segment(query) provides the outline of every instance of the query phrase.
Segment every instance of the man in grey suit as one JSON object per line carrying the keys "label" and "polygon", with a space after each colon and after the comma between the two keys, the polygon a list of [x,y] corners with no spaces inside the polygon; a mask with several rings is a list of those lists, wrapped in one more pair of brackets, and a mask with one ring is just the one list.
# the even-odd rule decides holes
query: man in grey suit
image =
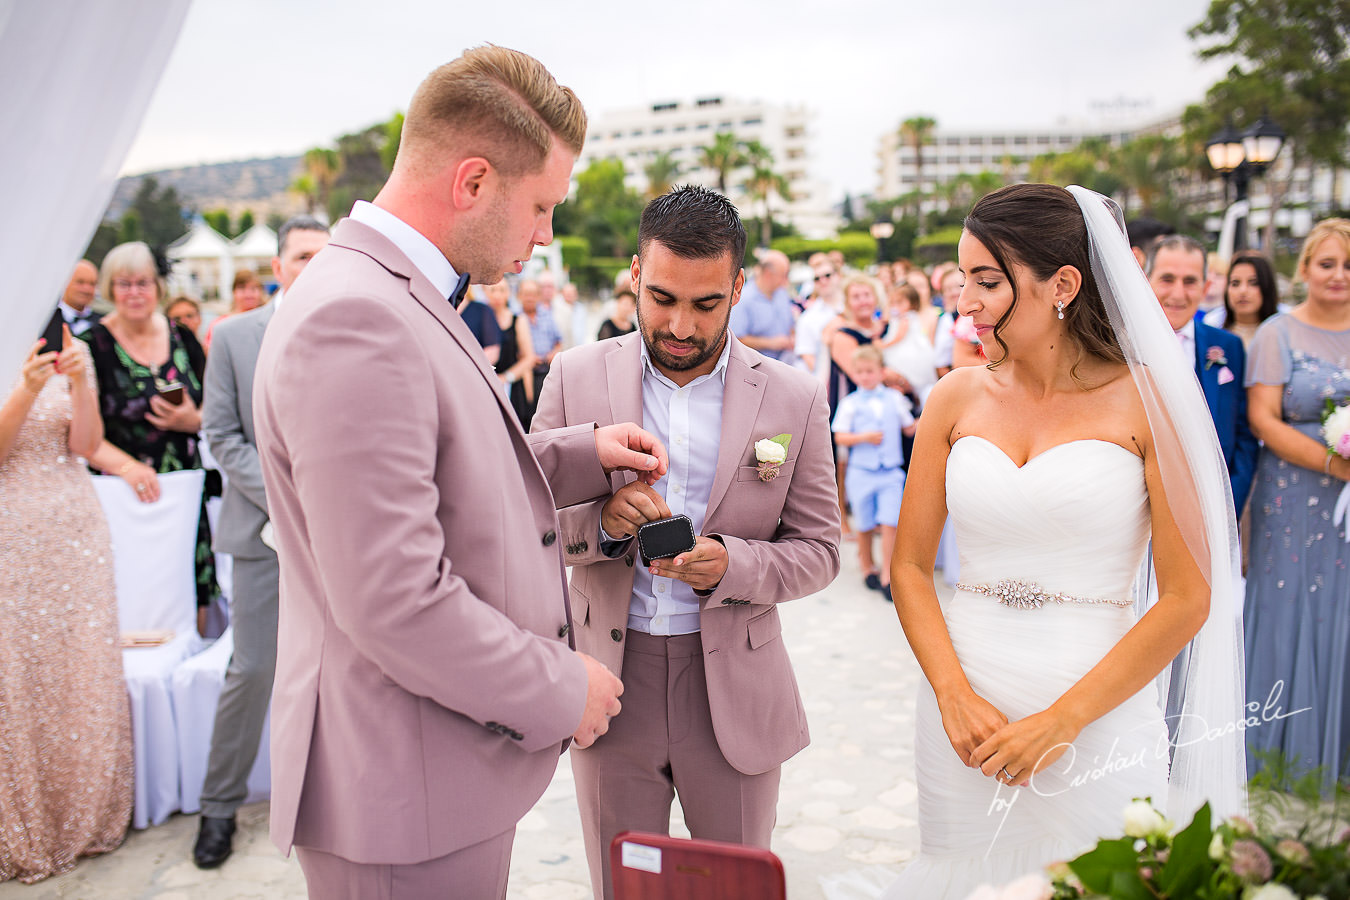
{"label": "man in grey suit", "polygon": [[202,870],[219,866],[231,855],[236,811],[246,797],[248,776],[255,761],[270,700],[276,663],[279,576],[277,553],[262,540],[261,532],[269,517],[254,432],[252,400],[255,367],[266,327],[285,294],[312,257],[329,242],[328,228],[313,217],[297,216],[284,223],[278,234],[278,254],[271,263],[280,288],[273,302],[221,322],[214,334],[204,382],[203,431],[228,480],[213,546],[217,552],[230,553],[234,557],[231,619],[234,627],[234,648],[216,714],[207,771],[203,786],[201,818],[193,862]]}

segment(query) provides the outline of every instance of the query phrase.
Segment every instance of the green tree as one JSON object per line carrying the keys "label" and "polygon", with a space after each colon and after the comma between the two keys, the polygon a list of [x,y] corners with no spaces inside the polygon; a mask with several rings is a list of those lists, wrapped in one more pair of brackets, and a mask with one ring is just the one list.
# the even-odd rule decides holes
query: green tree
{"label": "green tree", "polygon": [[252,228],[256,223],[254,213],[249,209],[245,209],[240,215],[236,228],[236,231],[233,237],[240,236]]}
{"label": "green tree", "polygon": [[757,139],[745,143],[744,160],[751,172],[742,186],[751,200],[762,204],[763,214],[760,220],[760,246],[768,248],[773,237],[772,198],[776,195],[787,201],[792,199],[790,187],[786,177],[775,171],[772,152]]}
{"label": "green tree", "polygon": [[232,236],[231,218],[229,212],[223,209],[204,211],[200,214],[204,222],[215,231],[227,237]]}
{"label": "green tree", "polygon": [[636,251],[638,226],[644,203],[641,196],[627,185],[624,164],[620,159],[609,158],[594,161],[584,170],[577,174],[575,196],[555,211],[555,232],[585,238],[592,253],[597,256],[614,257],[630,256]]}
{"label": "green tree", "polygon": [[154,247],[165,247],[183,235],[187,231],[185,206],[174,187],[168,185],[161,189],[156,179],[147,175],[139,185],[130,207],[122,221],[122,241],[142,240]]}
{"label": "green tree", "polygon": [[650,200],[670,191],[681,173],[679,162],[668,152],[663,151],[657,154],[644,168],[644,173],[647,179],[646,198]]}
{"label": "green tree", "polygon": [[312,194],[317,207],[326,210],[331,217],[334,213],[330,206],[334,189],[343,170],[343,161],[338,151],[329,148],[315,147],[305,152],[302,159],[303,175],[312,187]]}
{"label": "green tree", "polygon": [[727,194],[728,180],[732,172],[744,165],[743,143],[730,132],[718,132],[714,137],[712,143],[700,148],[699,164],[717,173],[717,188],[723,195]]}
{"label": "green tree", "polygon": [[[1182,117],[1190,142],[1199,145],[1227,122],[1248,126],[1268,113],[1288,134],[1287,150],[1293,162],[1287,181],[1270,184],[1272,207],[1277,209],[1292,186],[1293,170],[1309,162],[1330,166],[1334,183],[1338,170],[1347,164],[1347,129],[1350,125],[1350,0],[1212,0],[1204,19],[1189,30],[1190,37],[1201,45],[1196,53],[1200,58],[1232,61],[1226,76],[1210,88],[1203,104],[1190,106]],[[1270,247],[1274,224],[1272,215],[1266,243]]]}
{"label": "green tree", "polygon": [[396,158],[401,139],[401,134],[405,118],[403,112],[396,112],[384,126],[384,142],[381,148],[381,159],[387,172],[391,172]]}
{"label": "green tree", "polygon": [[1126,142],[1116,149],[1113,155],[1112,171],[1122,182],[1120,195],[1122,212],[1129,220],[1133,215],[1130,202],[1131,195],[1139,200],[1141,214],[1157,216],[1164,207],[1173,205],[1175,181],[1193,169],[1181,152],[1181,141],[1177,138],[1160,135],[1142,135]]}
{"label": "green tree", "polygon": [[1107,141],[1101,138],[1087,138],[1071,149],[1063,152],[1040,154],[1030,161],[1029,176],[1032,181],[1067,186],[1077,184],[1107,196],[1113,196],[1123,187],[1124,182],[1114,171],[1114,150]]}

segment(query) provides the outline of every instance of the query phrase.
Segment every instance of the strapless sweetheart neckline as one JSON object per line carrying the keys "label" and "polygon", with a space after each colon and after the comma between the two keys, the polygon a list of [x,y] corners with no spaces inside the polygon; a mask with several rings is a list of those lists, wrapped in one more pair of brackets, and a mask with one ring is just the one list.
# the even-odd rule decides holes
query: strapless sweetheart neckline
{"label": "strapless sweetheart neckline", "polygon": [[976,439],[992,448],[1015,468],[1020,471],[1040,459],[1061,449],[1080,444],[1100,444],[1115,448],[1128,455],[1136,461],[1143,462],[1138,455],[1117,443],[1108,440],[1092,438],[1086,439],[1076,439],[1053,445],[1029,458],[1022,465],[1017,465],[1009,454],[993,441],[980,435],[974,434],[960,436],[951,446],[953,450],[961,441],[969,439]]}

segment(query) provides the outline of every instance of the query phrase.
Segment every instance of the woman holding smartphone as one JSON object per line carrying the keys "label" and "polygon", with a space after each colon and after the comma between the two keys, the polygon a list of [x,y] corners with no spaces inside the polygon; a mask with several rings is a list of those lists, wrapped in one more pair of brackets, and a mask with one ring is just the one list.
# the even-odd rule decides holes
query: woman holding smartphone
{"label": "woman holding smartphone", "polygon": [[[105,438],[89,461],[96,469],[126,479],[142,502],[154,503],[160,496],[157,474],[203,467],[198,447],[205,354],[192,332],[169,321],[160,311],[160,303],[166,292],[151,250],[142,242],[116,245],[105,258],[100,273],[100,289],[116,308],[82,337],[90,346],[97,375],[101,411],[105,426]],[[218,593],[204,493],[196,543],[196,569],[199,624],[204,624],[205,612]]]}
{"label": "woman holding smartphone", "polygon": [[119,644],[112,553],[107,525],[82,458],[94,452],[103,438],[94,375],[87,348],[62,323],[54,337],[35,343],[7,395],[0,394],[0,623],[0,802],[0,883],[14,878],[29,883],[70,870],[78,857],[109,851],[121,843],[130,819],[133,790],[131,726]]}

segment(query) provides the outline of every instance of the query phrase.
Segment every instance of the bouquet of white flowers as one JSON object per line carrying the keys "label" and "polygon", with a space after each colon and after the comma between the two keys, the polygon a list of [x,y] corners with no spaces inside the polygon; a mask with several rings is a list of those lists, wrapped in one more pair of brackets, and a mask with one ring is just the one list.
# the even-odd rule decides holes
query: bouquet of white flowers
{"label": "bouquet of white flowers", "polygon": [[[1334,454],[1346,459],[1350,459],[1350,403],[1337,407],[1333,401],[1328,398],[1322,420],[1322,435],[1327,446],[1328,459]],[[1350,482],[1346,482],[1335,504],[1333,521],[1337,526],[1345,522],[1347,513],[1350,509]],[[1350,543],[1350,522],[1345,529],[1345,540]]]}

